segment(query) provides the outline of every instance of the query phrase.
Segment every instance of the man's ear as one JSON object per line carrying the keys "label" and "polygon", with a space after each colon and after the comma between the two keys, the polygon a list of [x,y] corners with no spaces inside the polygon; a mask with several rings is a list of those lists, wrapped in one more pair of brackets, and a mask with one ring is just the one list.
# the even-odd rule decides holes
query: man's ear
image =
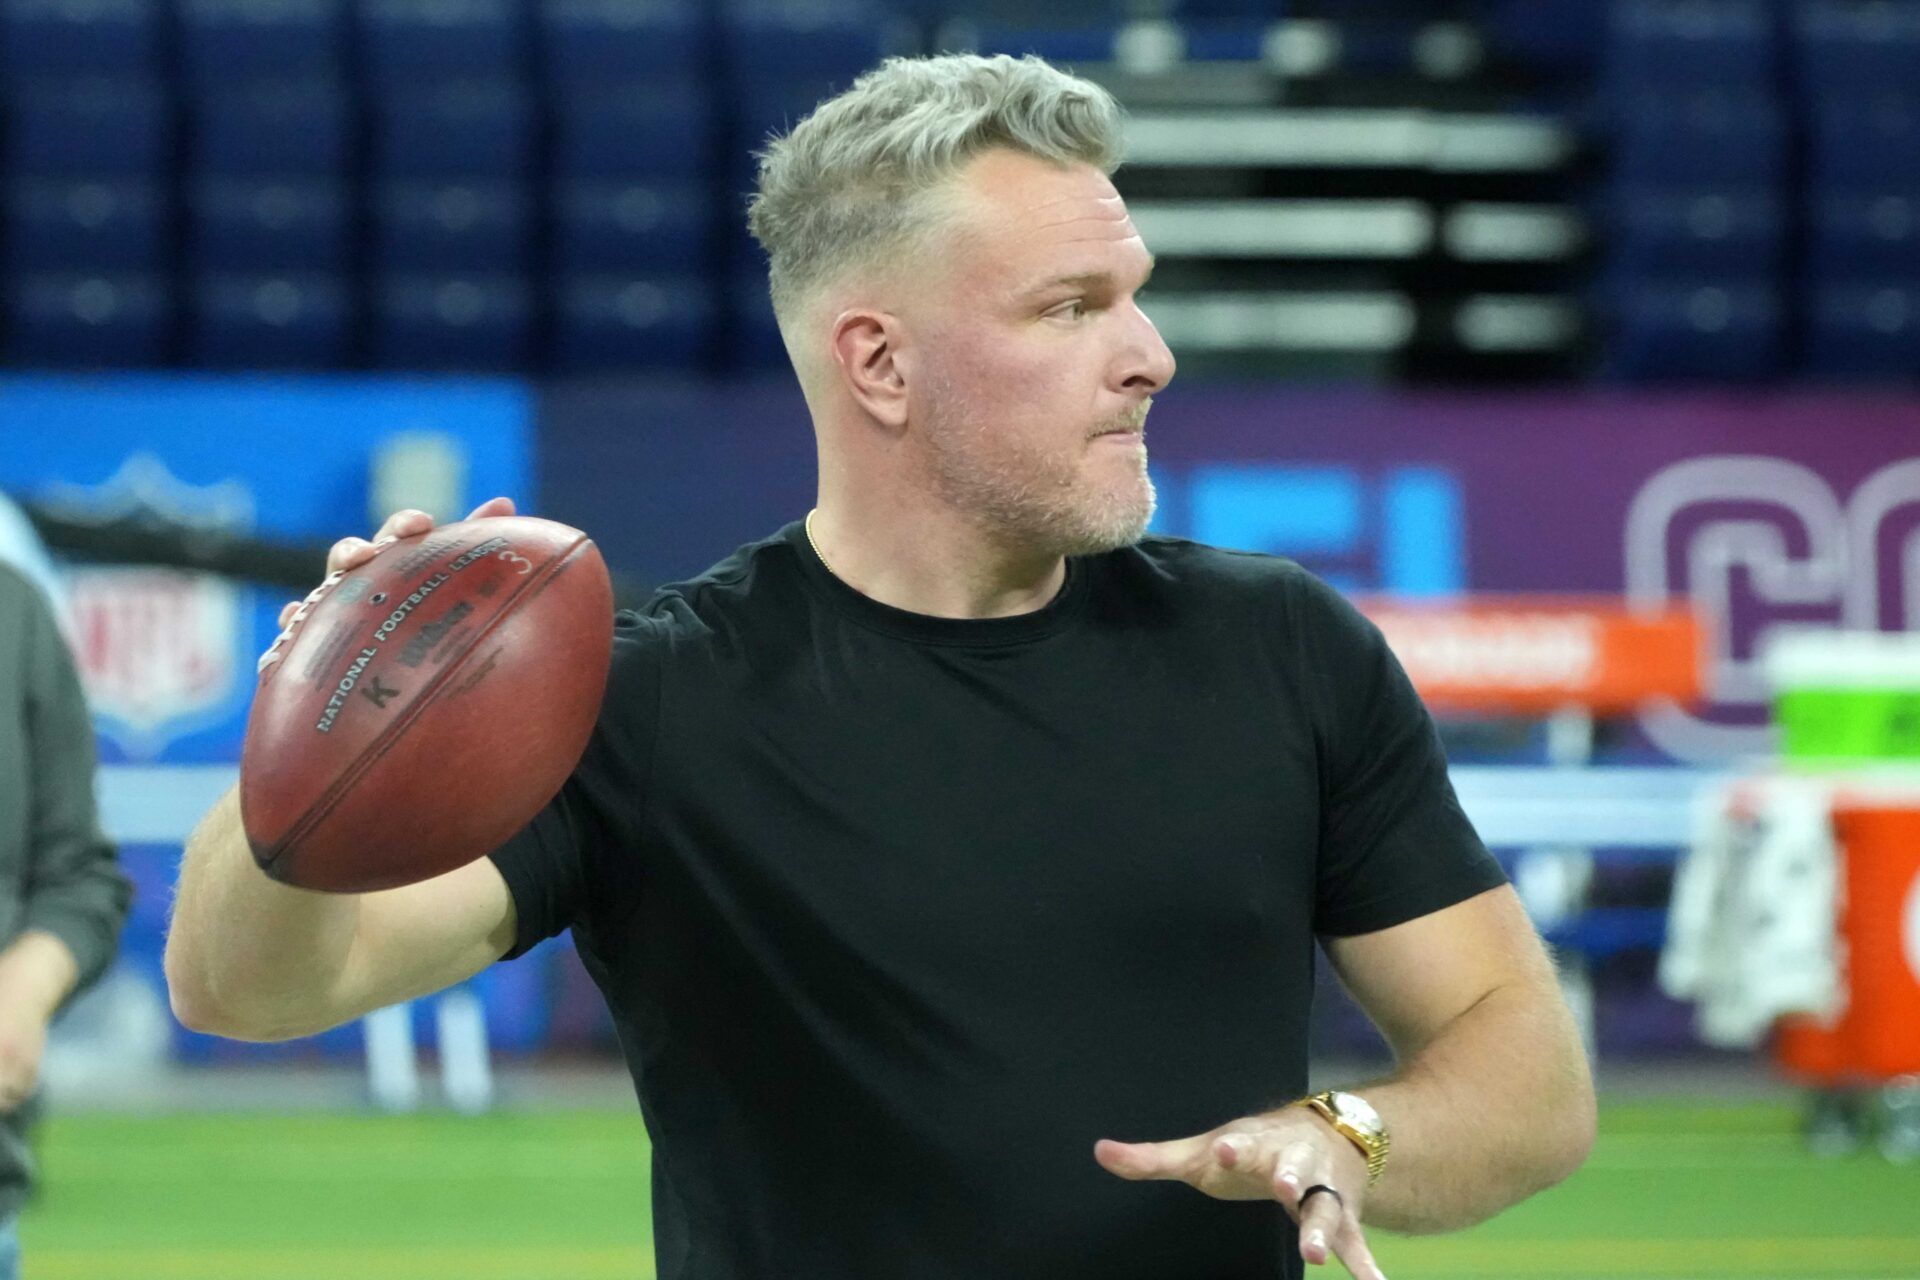
{"label": "man's ear", "polygon": [[842,312],[834,321],[829,340],[829,353],[840,378],[854,400],[876,420],[893,429],[903,429],[907,420],[907,359],[902,340],[904,336],[898,318],[887,313],[861,309]]}

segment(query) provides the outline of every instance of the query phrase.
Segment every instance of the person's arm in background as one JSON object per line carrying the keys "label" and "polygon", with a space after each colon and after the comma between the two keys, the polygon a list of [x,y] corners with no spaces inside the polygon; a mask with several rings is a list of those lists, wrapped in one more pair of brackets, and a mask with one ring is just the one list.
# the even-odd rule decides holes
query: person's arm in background
{"label": "person's arm in background", "polygon": [[[315,1033],[377,1009],[438,990],[474,975],[506,953],[513,943],[517,916],[507,886],[491,860],[483,858],[439,877],[391,890],[360,895],[319,893],[287,886],[270,879],[255,863],[244,832],[236,789],[223,797],[197,827],[184,851],[164,962],[175,1017],[192,1029],[238,1039],[277,1040]],[[349,570],[373,556],[375,544],[346,538],[329,555],[328,572]],[[390,517],[374,541],[420,533],[432,527],[431,518],[415,510]],[[512,502],[495,498],[468,518],[512,514]],[[290,604],[280,619],[284,627],[295,607]]]}
{"label": "person's arm in background", "polygon": [[0,1114],[12,1112],[25,1103],[37,1087],[48,1027],[56,1011],[78,983],[79,963],[70,948],[55,935],[36,929],[22,933],[0,953]]}
{"label": "person's arm in background", "polygon": [[10,565],[43,592],[63,633],[70,640],[74,637],[70,605],[65,590],[45,546],[25,512],[6,494],[0,492],[0,564]]}
{"label": "person's arm in background", "polygon": [[98,978],[111,962],[131,899],[131,885],[118,869],[116,851],[100,832],[94,794],[94,743],[87,704],[72,660],[45,597],[20,577],[1,583],[9,606],[23,610],[23,740],[19,757],[27,773],[27,819],[21,894],[21,930],[0,953],[0,1112],[12,1112],[31,1095],[37,1083],[49,1023],[66,998]]}

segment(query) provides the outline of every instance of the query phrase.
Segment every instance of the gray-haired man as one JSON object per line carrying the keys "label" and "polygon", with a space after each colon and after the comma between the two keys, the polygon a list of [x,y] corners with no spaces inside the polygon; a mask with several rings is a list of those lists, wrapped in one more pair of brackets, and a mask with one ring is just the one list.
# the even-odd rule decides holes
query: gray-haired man
{"label": "gray-haired man", "polygon": [[[1292,562],[1144,535],[1153,507],[1143,428],[1175,362],[1136,300],[1153,263],[1108,175],[1119,159],[1118,110],[1104,91],[1035,60],[951,57],[887,62],[768,148],[750,221],[771,256],[774,305],[813,419],[820,463],[817,509],[619,621],[613,673],[597,733],[564,792],[505,849],[437,881],[358,899],[318,899],[273,885],[253,869],[229,798],[191,844],[169,960],[176,1006],[193,1025],[246,1037],[310,1031],[457,979],[569,927],[613,1011],[654,1143],[654,1218],[660,1276],[1088,1280],[1290,1277],[1337,1254],[1357,1277],[1378,1277],[1360,1223],[1434,1231],[1474,1221],[1569,1173],[1592,1141],[1593,1101],[1586,1063],[1538,939],[1456,803],[1431,723],[1377,630]],[[1302,1104],[1315,936],[1403,1060],[1390,1081]],[[380,535],[425,529],[419,513],[399,513]],[[336,569],[368,555],[354,539],[336,548]]]}

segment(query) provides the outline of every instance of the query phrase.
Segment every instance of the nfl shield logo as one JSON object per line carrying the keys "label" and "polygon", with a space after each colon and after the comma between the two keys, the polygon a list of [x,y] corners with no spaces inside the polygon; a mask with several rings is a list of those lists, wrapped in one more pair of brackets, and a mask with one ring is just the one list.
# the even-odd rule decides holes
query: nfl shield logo
{"label": "nfl shield logo", "polygon": [[84,567],[70,574],[71,605],[75,623],[77,660],[93,709],[129,755],[150,759],[207,712],[224,704],[234,691],[241,593],[229,582],[212,575],[157,569]]}
{"label": "nfl shield logo", "polygon": [[[132,759],[156,759],[172,741],[229,719],[236,700],[245,696],[239,680],[251,636],[243,610],[246,593],[228,578],[164,568],[75,565],[67,573],[77,663],[101,733]],[[112,478],[98,486],[61,485],[46,496],[66,514],[104,522],[141,518],[173,530],[198,529],[245,531],[254,523],[251,491],[234,480],[199,488],[178,480],[158,457],[143,453],[128,460]]]}

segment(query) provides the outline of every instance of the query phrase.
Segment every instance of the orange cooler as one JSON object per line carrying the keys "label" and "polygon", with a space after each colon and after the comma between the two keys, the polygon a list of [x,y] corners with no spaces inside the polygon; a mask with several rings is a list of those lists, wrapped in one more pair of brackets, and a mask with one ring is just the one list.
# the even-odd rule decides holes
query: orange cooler
{"label": "orange cooler", "polygon": [[1848,795],[1844,787],[1836,792],[1833,815],[1841,878],[1840,934],[1845,1005],[1837,1021],[1828,1026],[1808,1017],[1782,1019],[1775,1047],[1777,1061],[1790,1073],[1818,1083],[1870,1083],[1920,1073],[1920,793],[1899,802],[1886,796]]}

